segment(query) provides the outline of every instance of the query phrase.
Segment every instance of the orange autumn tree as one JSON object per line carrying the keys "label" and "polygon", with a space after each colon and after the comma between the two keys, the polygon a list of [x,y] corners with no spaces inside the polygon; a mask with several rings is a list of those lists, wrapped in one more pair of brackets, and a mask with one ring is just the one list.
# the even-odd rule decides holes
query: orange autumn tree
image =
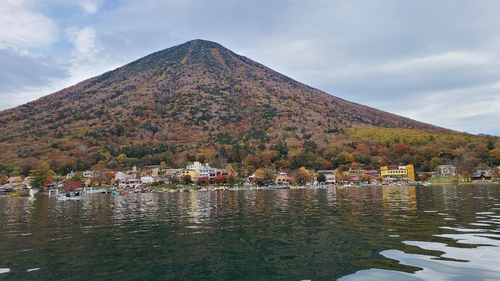
{"label": "orange autumn tree", "polygon": [[56,175],[54,171],[50,169],[50,165],[44,161],[40,161],[35,169],[30,171],[31,185],[36,188],[40,188],[40,191],[45,191],[46,188],[49,183],[52,182],[52,177]]}

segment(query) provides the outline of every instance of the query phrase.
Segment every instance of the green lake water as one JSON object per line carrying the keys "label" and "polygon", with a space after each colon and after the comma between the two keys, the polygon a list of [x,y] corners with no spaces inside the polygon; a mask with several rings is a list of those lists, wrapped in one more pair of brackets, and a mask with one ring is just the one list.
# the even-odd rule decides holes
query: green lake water
{"label": "green lake water", "polygon": [[0,198],[0,280],[338,280],[500,280],[500,187],[493,185],[461,185],[456,186],[408,187],[373,187],[333,189],[242,190],[116,195],[105,194],[93,195],[82,201],[57,201],[54,197],[22,198]]}

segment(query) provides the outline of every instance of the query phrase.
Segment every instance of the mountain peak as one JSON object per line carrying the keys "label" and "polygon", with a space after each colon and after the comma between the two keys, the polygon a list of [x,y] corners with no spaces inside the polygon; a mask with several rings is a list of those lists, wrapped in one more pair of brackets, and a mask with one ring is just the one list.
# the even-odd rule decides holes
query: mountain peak
{"label": "mountain peak", "polygon": [[297,148],[306,140],[324,144],[341,142],[346,139],[337,135],[343,134],[351,127],[380,127],[422,129],[438,132],[447,130],[341,99],[300,83],[247,58],[236,54],[217,43],[200,39],[196,39],[149,55],[121,67],[16,108],[0,112],[0,152],[9,157],[39,157],[52,153],[59,155],[61,161],[89,160],[82,151],[90,150],[116,152],[125,147],[140,145],[151,147],[167,145],[171,151],[221,147],[232,144],[262,149],[280,142],[289,143],[291,148]]}
{"label": "mountain peak", "polygon": [[231,57],[236,58],[239,60],[243,58],[230,51],[230,50],[215,42],[199,39],[195,39],[182,44],[171,47],[151,54],[126,65],[123,68],[127,69],[127,75],[134,75],[145,70],[172,66],[176,65],[180,66],[193,65],[198,65],[201,67],[205,67],[213,71],[218,72],[223,69],[227,69],[228,67],[226,60]]}
{"label": "mountain peak", "polygon": [[182,45],[199,46],[202,48],[214,48],[227,49],[224,47],[220,44],[216,42],[211,41],[202,39],[194,39],[181,44]]}

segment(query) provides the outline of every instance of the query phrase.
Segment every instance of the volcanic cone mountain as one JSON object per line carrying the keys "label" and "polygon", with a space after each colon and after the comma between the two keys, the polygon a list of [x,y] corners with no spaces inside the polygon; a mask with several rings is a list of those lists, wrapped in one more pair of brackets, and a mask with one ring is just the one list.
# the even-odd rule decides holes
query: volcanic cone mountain
{"label": "volcanic cone mountain", "polygon": [[245,57],[238,55],[216,43],[202,40],[194,40],[152,54],[121,67],[21,106],[0,112],[0,151],[5,157],[15,159],[27,159],[52,158],[60,164],[70,158],[95,163],[107,152],[115,153],[122,148],[141,145],[153,149],[159,146],[168,147],[171,152],[234,144],[265,148],[280,141],[291,142],[304,138],[313,141],[335,142],[347,127],[394,127],[438,131],[449,131],[444,129],[341,99],[300,83]]}

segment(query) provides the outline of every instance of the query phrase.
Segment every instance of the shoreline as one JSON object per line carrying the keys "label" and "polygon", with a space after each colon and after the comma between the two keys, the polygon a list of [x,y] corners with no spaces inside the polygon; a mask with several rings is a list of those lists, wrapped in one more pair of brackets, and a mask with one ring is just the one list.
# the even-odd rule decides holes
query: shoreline
{"label": "shoreline", "polygon": [[[184,186],[176,188],[164,188],[160,189],[156,188],[150,189],[145,192],[128,192],[131,193],[165,193],[188,192],[204,192],[209,191],[232,190],[272,190],[295,189],[340,189],[352,187],[358,188],[373,187],[402,187],[413,186],[417,187],[419,186],[423,187],[423,185],[384,185],[380,184],[378,185],[363,185],[365,186],[355,185],[347,186],[341,185],[337,185],[333,187],[323,186],[316,186],[312,187],[302,186],[288,186],[284,188],[279,186],[265,187],[267,186],[238,187],[232,186],[234,187],[204,188],[197,188]],[[433,183],[429,187],[442,186],[477,185],[500,186],[500,182],[462,182],[456,183],[444,182],[442,183]],[[16,198],[29,197],[50,196],[47,194],[38,194],[30,195],[29,191],[22,190],[0,195],[0,198]],[[106,190],[106,192],[94,193],[97,194],[111,193],[113,191],[118,191],[111,188]],[[87,194],[92,196],[93,193]],[[121,190],[127,190],[126,188]]]}

